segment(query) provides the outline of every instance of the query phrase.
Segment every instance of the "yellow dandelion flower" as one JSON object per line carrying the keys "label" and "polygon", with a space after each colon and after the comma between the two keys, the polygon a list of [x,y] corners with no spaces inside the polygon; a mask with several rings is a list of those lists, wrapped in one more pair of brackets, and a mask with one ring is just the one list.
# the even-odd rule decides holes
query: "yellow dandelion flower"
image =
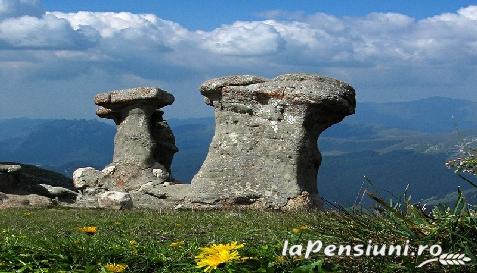
{"label": "yellow dandelion flower", "polygon": [[311,228],[307,225],[303,225],[292,229],[292,232],[296,234],[302,233],[303,231],[308,230]]}
{"label": "yellow dandelion flower", "polygon": [[131,251],[133,255],[137,255],[138,253],[138,252],[137,248],[138,244],[136,240],[131,240],[130,239],[129,244],[131,248]]}
{"label": "yellow dandelion flower", "polygon": [[308,225],[303,225],[299,227],[301,230],[309,230],[310,228],[310,226]]}
{"label": "yellow dandelion flower", "polygon": [[125,271],[128,267],[128,265],[124,264],[109,263],[104,266],[104,268],[109,272],[120,273]]}
{"label": "yellow dandelion flower", "polygon": [[175,248],[182,247],[180,246],[184,245],[185,242],[183,241],[174,241],[176,242],[172,242],[170,245],[170,247]]}
{"label": "yellow dandelion flower", "polygon": [[281,256],[277,256],[275,260],[276,263],[281,264],[285,262],[286,260],[286,256],[279,255]]}
{"label": "yellow dandelion flower", "polygon": [[200,249],[200,253],[195,257],[198,268],[203,268],[205,272],[209,272],[215,269],[220,265],[234,261],[240,260],[240,256],[237,250],[244,247],[244,244],[240,244],[237,242],[232,242],[228,244],[213,244],[210,246],[204,247]]}
{"label": "yellow dandelion flower", "polygon": [[91,235],[93,235],[97,233],[97,227],[93,226],[87,226],[79,228],[79,231],[86,234]]}
{"label": "yellow dandelion flower", "polygon": [[298,228],[293,228],[292,231],[293,233],[297,234],[301,233],[301,230]]}
{"label": "yellow dandelion flower", "polygon": [[26,217],[28,217],[32,215],[32,213],[28,211],[26,212],[25,212],[22,214]]}

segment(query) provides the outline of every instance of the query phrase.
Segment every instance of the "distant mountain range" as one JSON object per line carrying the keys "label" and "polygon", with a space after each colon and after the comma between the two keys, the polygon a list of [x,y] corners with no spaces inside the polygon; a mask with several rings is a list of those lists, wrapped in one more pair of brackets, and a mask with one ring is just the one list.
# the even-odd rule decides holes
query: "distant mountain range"
{"label": "distant mountain range", "polygon": [[[477,141],[477,102],[437,97],[415,101],[392,103],[359,103],[355,115],[325,131],[320,138],[319,147],[323,154],[323,160],[318,179],[320,193],[328,200],[347,206],[361,199],[360,193],[363,187],[389,197],[403,193],[408,183],[414,200],[449,198],[448,194],[456,191],[457,185],[467,190],[469,186],[444,166],[444,162],[456,152],[456,145],[464,141],[469,142]],[[20,119],[0,119],[0,161],[13,161],[32,164],[60,172],[68,176],[78,167],[90,166],[101,168],[110,162],[112,157],[115,128],[112,124],[97,120]],[[179,180],[188,182],[199,169],[207,153],[209,144],[214,134],[214,118],[201,118],[199,119],[170,119],[169,122],[176,137],[176,143],[180,150],[173,159],[173,175]],[[364,183],[363,175],[371,182]]]}
{"label": "distant mountain range", "polygon": [[450,133],[458,128],[463,129],[477,129],[477,102],[441,97],[432,97],[427,99],[405,102],[371,103],[358,103],[356,111],[357,114],[346,119],[348,123],[361,124],[370,124],[382,126],[390,128],[396,128],[421,132],[432,133]]}

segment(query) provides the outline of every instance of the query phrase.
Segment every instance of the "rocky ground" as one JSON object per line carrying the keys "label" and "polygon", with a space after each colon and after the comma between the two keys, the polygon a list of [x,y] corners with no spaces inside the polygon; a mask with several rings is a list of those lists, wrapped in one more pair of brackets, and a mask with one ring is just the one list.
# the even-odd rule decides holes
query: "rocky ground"
{"label": "rocky ground", "polygon": [[11,207],[26,207],[30,206],[39,207],[46,207],[64,204],[70,204],[74,202],[78,193],[74,188],[72,180],[60,174],[33,166],[9,162],[0,163],[0,208]]}

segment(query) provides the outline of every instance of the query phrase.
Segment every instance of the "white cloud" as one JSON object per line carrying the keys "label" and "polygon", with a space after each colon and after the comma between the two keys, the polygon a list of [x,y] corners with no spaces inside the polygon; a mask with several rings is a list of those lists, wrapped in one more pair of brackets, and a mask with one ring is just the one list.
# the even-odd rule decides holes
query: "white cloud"
{"label": "white cloud", "polygon": [[0,19],[4,18],[20,16],[21,15],[39,16],[43,13],[41,8],[39,4],[39,0],[0,0]]}
{"label": "white cloud", "polygon": [[275,27],[273,21],[264,21],[262,22],[236,22],[231,25],[221,27],[216,29],[211,32],[206,32],[202,31],[198,32],[201,39],[202,47],[214,53],[224,55],[247,56],[262,56],[277,53],[283,45],[284,41],[281,35]]}
{"label": "white cloud", "polygon": [[[267,76],[294,71],[320,72],[349,81],[357,87],[359,99],[368,100],[409,99],[434,95],[447,95],[451,87],[453,91],[453,96],[477,99],[477,93],[469,92],[477,83],[477,6],[469,6],[450,13],[441,14],[419,20],[403,14],[391,13],[372,13],[362,17],[338,17],[323,13],[307,15],[299,12],[289,13],[281,11],[264,12],[268,19],[257,21],[239,21],[208,31],[192,31],[174,22],[162,19],[153,14],[136,14],[128,12],[98,12],[86,11],[67,13],[53,11],[42,12],[37,0],[0,0],[0,80],[19,81],[41,82],[80,79],[87,81],[84,86],[91,96],[97,91],[94,86],[108,86],[134,79],[136,84],[141,78],[145,83],[161,83],[173,89],[178,100],[174,107],[181,108],[178,102],[188,100],[201,81],[211,77],[233,73],[254,73]],[[69,100],[71,94],[62,90],[57,93],[55,99]],[[199,109],[206,109],[198,99],[195,104],[187,103],[189,109],[193,104]],[[13,87],[0,92],[15,92]],[[109,75],[102,78],[96,75]],[[201,97],[194,92],[194,97]]]}
{"label": "white cloud", "polygon": [[8,18],[0,22],[0,47],[32,49],[79,49],[89,47],[93,45],[97,39],[96,34],[91,28],[86,26],[75,30],[72,29],[67,21],[51,15],[45,15],[41,17],[24,16],[12,18]]}

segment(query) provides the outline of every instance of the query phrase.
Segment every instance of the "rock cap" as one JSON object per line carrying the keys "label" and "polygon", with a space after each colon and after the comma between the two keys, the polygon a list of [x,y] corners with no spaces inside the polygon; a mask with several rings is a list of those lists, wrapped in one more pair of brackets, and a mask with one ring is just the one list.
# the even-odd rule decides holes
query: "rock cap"
{"label": "rock cap", "polygon": [[200,85],[201,94],[212,100],[222,99],[222,96],[228,95],[237,99],[244,98],[254,98],[259,97],[272,98],[292,104],[315,104],[332,105],[335,109],[342,108],[349,110],[349,114],[353,114],[356,103],[355,98],[355,90],[348,84],[342,81],[316,74],[296,73],[284,74],[271,79],[267,79],[251,75],[237,75],[227,76],[209,80]]}
{"label": "rock cap", "polygon": [[96,105],[101,106],[108,108],[113,105],[128,105],[140,103],[143,104],[151,104],[156,106],[160,108],[164,106],[172,104],[174,101],[174,96],[166,91],[159,88],[151,87],[139,87],[131,89],[115,90],[110,92],[97,94],[94,99]]}

